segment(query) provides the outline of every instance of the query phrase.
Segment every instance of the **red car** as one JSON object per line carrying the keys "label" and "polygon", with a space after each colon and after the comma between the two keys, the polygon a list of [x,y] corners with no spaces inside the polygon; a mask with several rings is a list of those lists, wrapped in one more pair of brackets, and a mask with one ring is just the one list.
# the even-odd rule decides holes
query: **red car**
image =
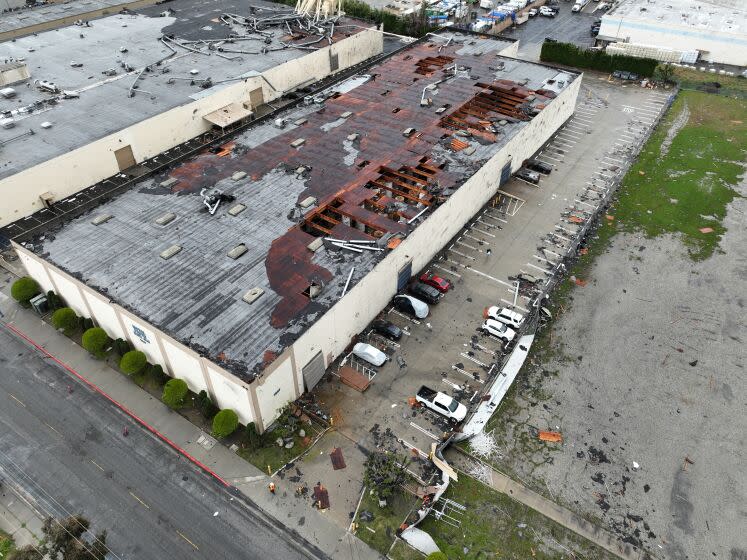
{"label": "red car", "polygon": [[436,289],[441,293],[445,293],[452,287],[451,283],[447,280],[437,275],[427,272],[421,275],[419,279],[422,283],[426,284]]}

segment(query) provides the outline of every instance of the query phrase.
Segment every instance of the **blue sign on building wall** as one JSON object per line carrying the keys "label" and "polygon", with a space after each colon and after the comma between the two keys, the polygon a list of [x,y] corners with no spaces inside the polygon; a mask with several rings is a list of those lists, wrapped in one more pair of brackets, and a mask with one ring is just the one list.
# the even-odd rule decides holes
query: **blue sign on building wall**
{"label": "blue sign on building wall", "polygon": [[144,343],[150,343],[146,333],[140,328],[134,325],[132,325],[133,334],[137,337]]}

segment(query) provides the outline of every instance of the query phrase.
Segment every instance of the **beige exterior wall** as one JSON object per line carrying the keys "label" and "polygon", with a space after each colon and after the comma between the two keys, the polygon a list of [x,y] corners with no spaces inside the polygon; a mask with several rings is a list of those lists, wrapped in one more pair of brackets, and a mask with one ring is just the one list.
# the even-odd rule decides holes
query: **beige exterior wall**
{"label": "beige exterior wall", "polygon": [[77,149],[30,168],[0,181],[0,190],[3,194],[3,203],[0,209],[0,227],[43,208],[39,195],[49,191],[56,200],[60,200],[119,172],[114,151],[130,145],[136,161],[141,162],[209,130],[211,125],[202,117],[233,102],[240,103],[249,102],[249,92],[262,87],[265,103],[276,99],[289,90],[325,77],[332,73],[330,63],[332,55],[337,55],[339,71],[382,53],[383,47],[383,34],[375,29],[368,29],[305,56],[275,67],[264,73],[266,80],[259,76],[251,77],[182,106],[172,109]]}
{"label": "beige exterior wall", "polygon": [[65,300],[79,315],[92,319],[113,338],[126,338],[134,347],[147,355],[150,363],[160,364],[169,376],[183,378],[194,393],[205,389],[219,408],[230,408],[236,411],[241,422],[245,424],[256,420],[251,402],[251,386],[207,359],[200,356],[195,352],[69,275],[22,247],[14,244],[17,253],[27,271],[45,291],[53,290]]}
{"label": "beige exterior wall", "polygon": [[[248,384],[171,338],[22,247],[14,245],[28,273],[46,290],[54,290],[82,315],[92,318],[114,338],[124,336],[136,347],[146,353],[152,363],[160,363],[170,375],[185,379],[193,391],[206,390],[220,408],[234,408],[242,423],[254,421],[261,432],[269,426],[283,406],[297,398],[303,390],[302,368],[321,350],[327,366],[346,349],[353,337],[364,329],[389,302],[396,292],[398,271],[411,260],[413,273],[420,271],[497,192],[502,168],[509,161],[515,172],[526,159],[536,152],[573,113],[581,81],[579,76],[550,104],[526,126],[414,231],[289,348],[252,384]],[[137,334],[137,330],[149,341],[145,343]]]}

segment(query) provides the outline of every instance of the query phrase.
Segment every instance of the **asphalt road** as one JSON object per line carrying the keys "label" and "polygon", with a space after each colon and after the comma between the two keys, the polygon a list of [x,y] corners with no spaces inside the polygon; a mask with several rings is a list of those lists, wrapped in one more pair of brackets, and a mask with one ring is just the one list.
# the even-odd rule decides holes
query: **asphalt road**
{"label": "asphalt road", "polygon": [[573,43],[582,47],[588,47],[593,46],[594,38],[590,33],[590,28],[593,21],[600,19],[605,12],[600,10],[592,13],[598,4],[591,1],[580,13],[571,13],[572,2],[561,1],[558,6],[559,12],[554,18],[538,16],[531,18],[525,23],[514,28],[510,28],[502,32],[501,35],[511,38],[519,39],[519,57],[528,60],[539,60],[539,55],[542,43],[546,37],[560,41]]}
{"label": "asphalt road", "polygon": [[[20,494],[41,513],[58,517],[80,513],[92,521],[93,530],[107,529],[111,559],[149,559],[184,558],[288,560],[318,557],[309,544],[277,525],[243,497],[234,496],[224,487],[131,420],[102,397],[76,381],[58,366],[49,362],[0,326],[0,477],[3,481],[2,491]],[[129,430],[128,438],[121,435],[125,424]]]}

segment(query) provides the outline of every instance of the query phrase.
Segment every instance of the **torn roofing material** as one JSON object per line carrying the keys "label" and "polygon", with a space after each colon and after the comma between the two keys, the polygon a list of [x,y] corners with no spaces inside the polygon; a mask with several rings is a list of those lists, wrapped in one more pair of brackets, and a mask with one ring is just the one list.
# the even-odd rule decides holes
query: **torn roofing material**
{"label": "torn roofing material", "polygon": [[[76,219],[33,243],[37,252],[159,328],[249,381],[337,302],[352,269],[350,289],[405,236],[467,180],[577,76],[550,67],[497,56],[493,39],[456,33],[447,45],[444,36],[430,37],[369,68],[366,75],[327,89],[326,93],[244,131],[222,147],[206,151],[158,177],[152,177],[85,216]],[[201,195],[226,198],[211,215]],[[253,287],[263,291],[250,305],[242,298]],[[166,260],[159,254],[175,244],[182,249]],[[242,243],[246,249],[237,259],[228,257],[228,253]],[[90,223],[99,213],[113,216],[97,226]],[[164,226],[155,222],[167,214],[177,215]],[[344,240],[368,241],[346,249]]]}

